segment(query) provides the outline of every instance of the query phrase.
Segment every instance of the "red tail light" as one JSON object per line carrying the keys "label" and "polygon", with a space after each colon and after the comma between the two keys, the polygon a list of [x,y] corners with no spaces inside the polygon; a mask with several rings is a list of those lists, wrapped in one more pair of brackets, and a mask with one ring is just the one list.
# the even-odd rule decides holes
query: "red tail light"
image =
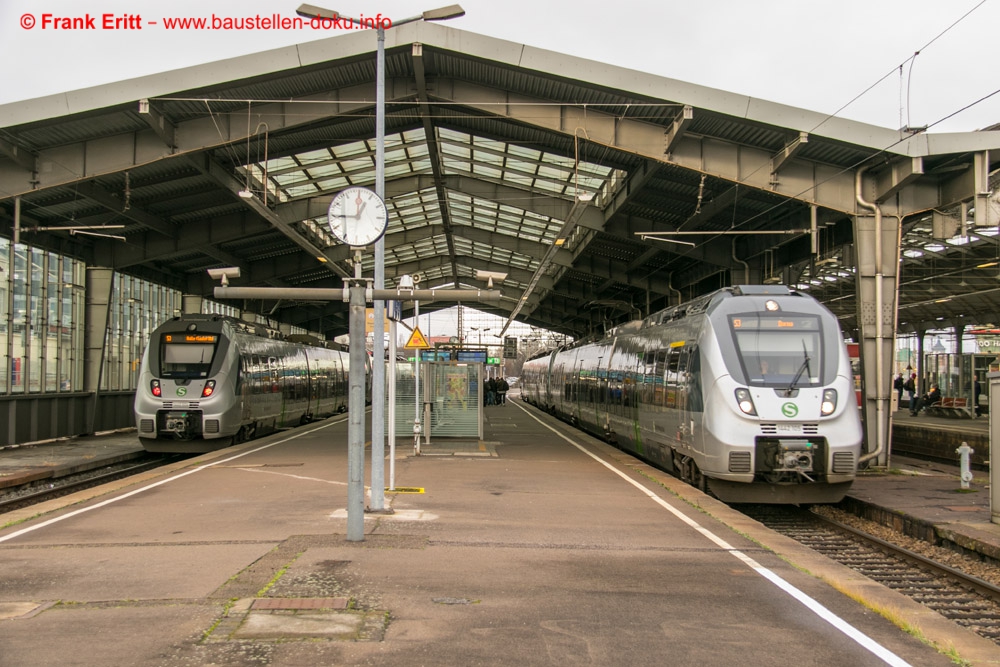
{"label": "red tail light", "polygon": [[159,380],[155,379],[151,381],[151,392],[154,397],[161,397],[162,393]]}
{"label": "red tail light", "polygon": [[209,397],[213,395],[216,383],[216,380],[208,380],[205,385],[202,392],[202,397]]}

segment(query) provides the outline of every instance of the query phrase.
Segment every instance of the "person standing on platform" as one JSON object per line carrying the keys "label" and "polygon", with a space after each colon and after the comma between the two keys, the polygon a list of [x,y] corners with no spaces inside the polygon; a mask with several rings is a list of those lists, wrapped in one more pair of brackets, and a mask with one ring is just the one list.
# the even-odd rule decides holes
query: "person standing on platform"
{"label": "person standing on platform", "polygon": [[486,404],[489,406],[496,404],[496,383],[495,379],[491,377],[487,381],[486,386],[487,396],[487,400]]}
{"label": "person standing on platform", "polygon": [[909,396],[909,408],[911,415],[915,416],[916,412],[917,387],[916,386],[916,374],[914,373],[904,384],[904,388],[907,392]]}
{"label": "person standing on platform", "polygon": [[894,389],[898,392],[898,405],[901,406],[903,402],[903,396],[905,380],[904,380],[902,371],[896,375],[893,385]]}
{"label": "person standing on platform", "polygon": [[496,384],[498,401],[496,402],[500,405],[505,405],[507,392],[509,389],[509,385],[505,379],[502,377],[497,380],[497,386]]}

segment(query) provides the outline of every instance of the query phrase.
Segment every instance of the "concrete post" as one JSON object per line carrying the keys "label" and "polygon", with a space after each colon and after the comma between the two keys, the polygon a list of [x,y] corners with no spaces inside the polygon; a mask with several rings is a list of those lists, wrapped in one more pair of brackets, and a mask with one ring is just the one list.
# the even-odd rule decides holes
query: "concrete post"
{"label": "concrete post", "polygon": [[94,432],[97,416],[100,388],[105,352],[106,333],[109,324],[110,308],[114,285],[114,270],[109,268],[89,267],[86,271],[85,321],[84,338],[84,367],[83,390],[93,394],[93,402],[85,422],[85,431],[89,434]]}
{"label": "concrete post", "polygon": [[[989,385],[989,420],[990,448],[989,457],[991,462],[1000,461],[1000,372],[992,371],[987,374],[987,381]],[[1000,524],[1000,465],[990,464],[990,521],[995,524]]]}

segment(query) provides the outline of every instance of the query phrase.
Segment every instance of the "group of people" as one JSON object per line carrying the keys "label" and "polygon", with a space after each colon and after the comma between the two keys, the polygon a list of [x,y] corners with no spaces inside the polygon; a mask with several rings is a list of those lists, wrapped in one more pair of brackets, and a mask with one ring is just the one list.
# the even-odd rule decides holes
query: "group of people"
{"label": "group of people", "polygon": [[909,398],[909,409],[911,416],[916,416],[926,407],[940,402],[942,397],[940,390],[937,384],[932,384],[929,391],[921,395],[918,390],[917,377],[915,373],[904,380],[903,374],[899,373],[893,382],[894,389],[898,392],[899,404],[902,405],[903,401],[903,392],[906,391]]}
{"label": "group of people", "polygon": [[495,378],[492,377],[484,381],[484,405],[504,405],[506,402],[506,395],[509,388],[509,384],[503,377]]}

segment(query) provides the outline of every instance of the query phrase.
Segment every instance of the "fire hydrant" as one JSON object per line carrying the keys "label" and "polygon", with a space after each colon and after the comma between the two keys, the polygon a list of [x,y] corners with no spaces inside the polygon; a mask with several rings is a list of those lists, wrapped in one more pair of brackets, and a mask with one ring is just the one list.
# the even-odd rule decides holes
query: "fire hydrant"
{"label": "fire hydrant", "polygon": [[974,451],[971,447],[968,446],[967,442],[963,442],[961,446],[956,451],[960,456],[960,476],[962,489],[968,489],[973,477],[970,467],[970,458]]}

